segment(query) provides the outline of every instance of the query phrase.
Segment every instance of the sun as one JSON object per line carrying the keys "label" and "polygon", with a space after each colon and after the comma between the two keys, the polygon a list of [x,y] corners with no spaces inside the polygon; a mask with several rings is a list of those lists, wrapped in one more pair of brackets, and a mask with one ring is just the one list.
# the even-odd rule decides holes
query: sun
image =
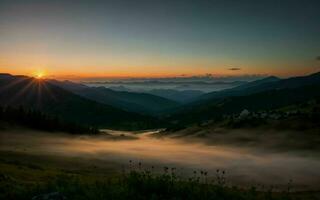
{"label": "sun", "polygon": [[43,79],[45,75],[43,72],[38,72],[36,73],[35,74],[35,78],[38,79]]}
{"label": "sun", "polygon": [[39,74],[36,74],[35,78],[40,79],[42,79],[44,75],[41,73],[37,73]]}

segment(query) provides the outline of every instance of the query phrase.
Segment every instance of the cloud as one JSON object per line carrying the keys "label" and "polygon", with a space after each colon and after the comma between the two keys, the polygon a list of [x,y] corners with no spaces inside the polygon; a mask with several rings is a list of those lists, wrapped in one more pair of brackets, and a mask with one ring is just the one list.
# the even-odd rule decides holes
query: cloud
{"label": "cloud", "polygon": [[231,67],[233,68],[229,68],[228,70],[235,71],[241,70],[241,68],[235,67]]}

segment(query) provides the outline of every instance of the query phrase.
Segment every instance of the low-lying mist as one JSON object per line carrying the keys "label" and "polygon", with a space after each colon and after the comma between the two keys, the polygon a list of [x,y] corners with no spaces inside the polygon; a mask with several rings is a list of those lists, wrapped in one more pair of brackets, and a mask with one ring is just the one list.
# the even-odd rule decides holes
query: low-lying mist
{"label": "low-lying mist", "polygon": [[129,160],[136,162],[142,162],[144,167],[153,165],[160,170],[165,166],[172,167],[176,167],[181,175],[191,175],[194,169],[200,169],[207,170],[210,176],[214,176],[217,169],[226,170],[228,179],[235,184],[252,184],[259,183],[269,185],[286,185],[291,178],[296,187],[307,188],[313,188],[320,185],[320,159],[311,156],[307,157],[292,153],[272,153],[251,148],[244,148],[228,146],[216,146],[170,138],[157,138],[148,136],[154,132],[146,132],[138,135],[127,132],[109,131],[110,135],[90,136],[80,136],[19,130],[13,131],[0,131],[0,150],[3,152],[16,152],[42,156],[51,155],[60,156],[65,158],[72,157],[82,157],[84,162],[94,162],[97,160],[105,162],[111,162],[118,163],[127,167],[129,166]]}

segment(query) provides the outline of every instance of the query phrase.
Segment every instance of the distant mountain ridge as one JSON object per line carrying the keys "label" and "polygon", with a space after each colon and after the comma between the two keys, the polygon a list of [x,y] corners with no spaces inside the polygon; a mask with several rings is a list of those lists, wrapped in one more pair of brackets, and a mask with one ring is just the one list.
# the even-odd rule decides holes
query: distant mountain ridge
{"label": "distant mountain ridge", "polygon": [[218,98],[224,98],[230,96],[238,96],[250,94],[260,91],[262,91],[265,89],[259,87],[265,84],[276,82],[282,80],[279,78],[274,76],[270,76],[265,78],[250,82],[233,88],[220,91],[207,93],[197,98],[199,99],[196,100],[204,100]]}
{"label": "distant mountain ridge", "polygon": [[206,100],[220,99],[223,98],[233,96],[242,96],[252,94],[259,92],[261,92],[273,89],[281,89],[296,88],[307,85],[318,84],[320,81],[320,72],[319,72],[305,76],[292,77],[290,78],[284,79],[280,79],[276,77],[272,76],[245,84],[239,86],[234,88],[228,89],[221,91],[208,93],[203,95],[198,98],[199,101]]}
{"label": "distant mountain ridge", "polygon": [[187,103],[191,102],[197,98],[198,97],[204,94],[205,93],[199,90],[185,90],[179,91],[181,90],[165,89],[154,89],[146,92],[148,93],[159,96],[169,99],[171,99],[181,103]]}
{"label": "distant mountain ridge", "polygon": [[275,77],[271,77],[256,81],[231,89],[205,94],[197,101],[186,105],[180,108],[168,118],[171,121],[179,121],[188,124],[221,116],[225,114],[237,113],[244,109],[250,109],[254,110],[275,108],[279,106],[284,106],[298,102],[320,97],[320,72],[306,76],[298,77],[294,77],[286,79],[279,79]]}
{"label": "distant mountain ridge", "polygon": [[65,81],[49,80],[49,82],[60,87],[72,92],[78,95],[98,102],[116,107],[127,111],[140,113],[145,114],[153,115],[157,115],[162,112],[179,106],[179,103],[175,101],[167,99],[163,97],[157,96],[150,94],[134,92],[119,91],[115,91],[104,87],[90,87],[83,84],[71,82],[72,81]]}
{"label": "distant mountain ridge", "polygon": [[273,109],[280,107],[286,106],[305,101],[315,98],[316,99],[320,99],[320,84],[316,85],[309,85],[296,88],[282,89],[269,90],[248,95],[244,96],[238,96],[225,98],[218,101],[206,101],[206,103],[201,104],[185,109],[183,109],[178,112],[174,113],[168,117],[168,120],[178,122],[184,124],[190,124],[212,119],[219,118],[224,115],[234,114],[238,114],[245,109],[252,111],[264,110]]}
{"label": "distant mountain ridge", "polygon": [[[171,123],[180,123],[185,124],[196,123],[218,117],[227,114],[237,113],[245,109],[253,110],[268,109],[274,109],[280,106],[285,106],[314,98],[320,98],[320,72],[309,75],[284,79],[280,79],[276,77],[269,77],[248,83],[234,88],[206,94],[202,95],[197,101],[185,104],[179,107],[176,102],[163,98],[148,94],[115,91],[102,87],[89,87],[85,85],[67,81],[45,80],[39,80],[24,76],[13,76],[6,74],[0,74],[0,105],[11,105],[16,106],[23,105],[32,108],[38,109],[55,115],[59,115],[69,120],[76,121],[82,123],[88,123],[102,127],[115,128],[123,127],[135,129],[154,128],[164,124],[162,120],[166,120]],[[161,119],[131,112],[126,109],[135,109],[136,112],[143,113],[158,113],[162,114]],[[167,109],[173,112],[164,112]],[[166,95],[171,95],[168,90]],[[166,93],[166,90],[160,92]]]}
{"label": "distant mountain ridge", "polygon": [[114,84],[118,85],[125,84],[142,84],[140,85],[147,84],[157,84],[157,85],[161,84],[165,85],[170,84],[189,84],[208,85],[236,85],[234,86],[241,85],[247,83],[247,81],[169,81],[151,80],[147,80],[143,81],[98,81],[82,82],[85,84]]}
{"label": "distant mountain ridge", "polygon": [[198,97],[206,93],[200,90],[187,90],[167,89],[159,88],[155,89],[135,90],[127,88],[127,87],[121,85],[119,86],[112,86],[107,88],[114,90],[115,91],[119,91],[134,92],[150,94],[161,97],[181,103],[186,103],[190,102],[194,100]]}
{"label": "distant mountain ridge", "polygon": [[130,112],[124,111],[115,107],[93,101],[75,94],[49,82],[45,80],[38,80],[33,78],[22,76],[10,76],[1,74],[0,77],[0,104],[4,106],[15,106],[13,107],[21,106],[42,111],[46,113],[58,116],[69,121],[107,128],[128,129],[143,129],[156,127],[158,122],[154,118]]}

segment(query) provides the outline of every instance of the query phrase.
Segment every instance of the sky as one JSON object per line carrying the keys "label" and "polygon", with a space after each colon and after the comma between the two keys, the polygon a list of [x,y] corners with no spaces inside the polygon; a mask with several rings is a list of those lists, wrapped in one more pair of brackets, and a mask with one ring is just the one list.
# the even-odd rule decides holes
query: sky
{"label": "sky", "polygon": [[268,0],[264,1],[248,0],[213,0],[209,1],[173,0],[107,0],[103,1],[93,0],[62,1],[56,0],[0,0],[0,71],[15,74],[35,75],[42,74],[49,77],[63,78],[126,77],[154,77],[193,76],[207,74],[212,74],[216,76],[233,76],[265,74],[281,76],[301,75],[320,71],[320,0],[299,1],[293,0]]}

